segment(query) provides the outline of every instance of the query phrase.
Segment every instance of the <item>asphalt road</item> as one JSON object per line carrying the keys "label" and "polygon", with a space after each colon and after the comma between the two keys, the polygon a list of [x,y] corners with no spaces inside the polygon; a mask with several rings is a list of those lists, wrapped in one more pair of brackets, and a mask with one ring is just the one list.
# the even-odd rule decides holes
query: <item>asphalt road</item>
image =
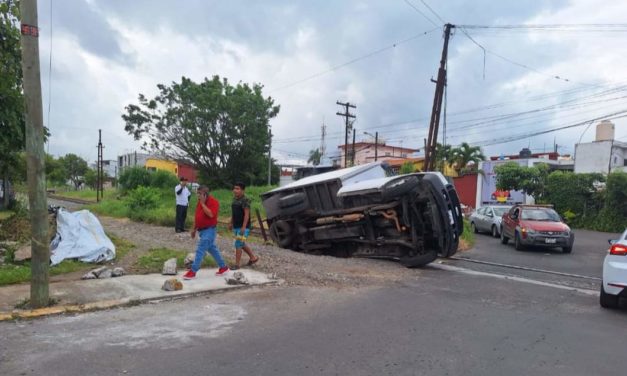
{"label": "asphalt road", "polygon": [[403,282],[356,289],[281,287],[256,289],[68,317],[57,317],[21,323],[0,323],[0,375],[247,375],[618,375],[627,370],[627,359],[622,353],[627,335],[627,310],[611,311],[601,309],[594,294],[482,275],[428,268],[415,271],[415,276]]}

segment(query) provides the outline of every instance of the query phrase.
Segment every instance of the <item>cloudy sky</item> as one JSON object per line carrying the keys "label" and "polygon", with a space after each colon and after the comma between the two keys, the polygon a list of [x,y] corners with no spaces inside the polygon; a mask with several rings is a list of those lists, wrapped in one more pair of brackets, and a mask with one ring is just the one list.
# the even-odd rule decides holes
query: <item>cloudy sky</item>
{"label": "cloudy sky", "polygon": [[[281,159],[306,158],[307,151],[320,145],[320,128],[323,122],[327,125],[327,150],[334,150],[343,138],[343,120],[337,116],[337,100],[355,103],[357,139],[368,138],[363,132],[378,133],[391,144],[421,148],[427,130],[434,89],[430,79],[436,76],[443,40],[443,21],[459,25],[520,25],[615,24],[624,22],[627,1],[600,2],[592,0],[425,1],[438,16],[429,10],[421,0],[268,0],[264,1],[240,0],[220,1],[198,0],[165,1],[157,0],[39,0],[39,12],[44,120],[52,132],[48,151],[56,156],[74,152],[93,162],[96,158],[97,130],[102,128],[106,160],[140,147],[124,131],[121,116],[125,105],[136,102],[138,93],[154,96],[157,84],[179,81],[182,75],[197,80],[219,74],[232,82],[263,83],[265,92],[281,105],[280,115],[271,122],[275,138],[273,153]],[[447,143],[455,145],[464,141],[483,146],[486,154],[514,153],[529,145],[534,151],[551,150],[555,140],[561,153],[572,153],[576,142],[593,140],[594,126],[584,133],[585,125],[530,137],[524,136],[627,111],[626,27],[575,26],[551,28],[456,28],[450,42],[448,66],[447,115]],[[627,142],[627,118],[615,119],[617,138]]]}

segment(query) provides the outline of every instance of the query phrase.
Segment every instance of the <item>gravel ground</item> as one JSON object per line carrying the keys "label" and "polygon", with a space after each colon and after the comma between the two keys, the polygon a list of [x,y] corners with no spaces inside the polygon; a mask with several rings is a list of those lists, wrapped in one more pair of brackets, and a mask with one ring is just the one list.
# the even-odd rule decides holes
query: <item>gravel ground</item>
{"label": "gravel ground", "polygon": [[[283,249],[270,245],[251,243],[252,248],[261,259],[253,268],[268,273],[273,273],[290,285],[329,286],[347,286],[366,285],[374,283],[399,281],[410,276],[415,276],[421,272],[417,269],[408,269],[395,262],[384,260],[379,260],[352,258],[351,259],[309,255]],[[195,249],[196,240],[192,240],[189,233],[176,234],[173,228],[156,226],[124,219],[101,216],[100,220],[105,229],[109,233],[132,242],[137,246],[122,260],[117,264],[132,272],[130,268],[137,258],[152,248],[163,247],[191,252]],[[232,245],[232,239],[224,236],[218,236],[217,244],[226,260],[231,260],[235,257]],[[244,254],[243,263],[247,262],[247,258]]]}

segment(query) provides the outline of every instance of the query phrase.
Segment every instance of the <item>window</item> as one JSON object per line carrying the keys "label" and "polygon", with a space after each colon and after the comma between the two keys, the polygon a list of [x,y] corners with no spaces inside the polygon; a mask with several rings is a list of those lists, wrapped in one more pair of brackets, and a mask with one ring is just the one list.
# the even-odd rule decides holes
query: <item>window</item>
{"label": "window", "polygon": [[402,153],[404,154],[401,154],[402,159],[403,158],[407,158],[407,154],[406,153]]}
{"label": "window", "polygon": [[385,152],[385,156],[391,156],[391,153],[389,152]]}
{"label": "window", "polygon": [[627,166],[627,159],[624,159],[624,166]]}

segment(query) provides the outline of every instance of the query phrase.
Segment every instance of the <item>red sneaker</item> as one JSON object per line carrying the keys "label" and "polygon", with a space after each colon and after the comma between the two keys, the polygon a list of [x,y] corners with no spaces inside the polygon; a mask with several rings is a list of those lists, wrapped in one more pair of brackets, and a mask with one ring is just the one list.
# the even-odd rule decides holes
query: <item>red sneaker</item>
{"label": "red sneaker", "polygon": [[194,279],[196,277],[196,273],[194,271],[190,269],[183,275],[183,279],[188,280]]}
{"label": "red sneaker", "polygon": [[219,276],[224,274],[228,272],[229,270],[230,269],[226,266],[219,268],[217,272],[216,271],[216,275],[218,275]]}

